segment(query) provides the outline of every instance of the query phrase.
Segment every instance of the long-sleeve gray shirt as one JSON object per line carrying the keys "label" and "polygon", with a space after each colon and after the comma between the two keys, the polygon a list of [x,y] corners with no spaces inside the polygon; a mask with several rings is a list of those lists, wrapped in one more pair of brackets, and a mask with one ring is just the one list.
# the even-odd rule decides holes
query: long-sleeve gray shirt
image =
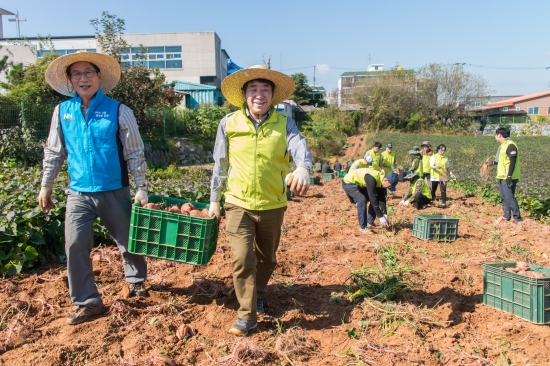
{"label": "long-sleeve gray shirt", "polygon": [[[137,186],[145,184],[146,161],[144,155],[144,147],[134,114],[130,108],[122,104],[120,105],[118,122],[119,128],[118,134],[123,147],[123,158],[127,162],[128,170],[132,175]],[[41,186],[46,187],[51,187],[58,175],[64,162],[67,158],[66,146],[61,126],[59,123],[59,104],[54,110],[51,121],[51,125],[46,147],[44,148],[43,175]],[[82,110],[85,116],[86,111]]]}
{"label": "long-sleeve gray shirt", "polygon": [[[225,191],[227,175],[229,169],[228,148],[228,143],[226,131],[226,116],[219,122],[213,154],[214,164],[211,186],[211,193],[210,202],[219,202]],[[306,139],[300,134],[295,121],[291,117],[287,117],[286,135],[287,145],[287,149],[290,153],[296,167],[303,167],[309,170],[312,165],[312,157],[307,145]],[[247,111],[248,118],[253,124],[257,131],[259,124],[254,119],[249,116]],[[268,118],[270,118],[268,113],[260,124]]]}

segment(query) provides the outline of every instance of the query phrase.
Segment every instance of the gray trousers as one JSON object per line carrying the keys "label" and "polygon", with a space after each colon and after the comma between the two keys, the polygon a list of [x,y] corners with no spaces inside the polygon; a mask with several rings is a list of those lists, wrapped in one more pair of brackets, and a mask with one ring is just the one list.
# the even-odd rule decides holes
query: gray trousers
{"label": "gray trousers", "polygon": [[507,187],[505,179],[500,179],[499,182],[500,196],[502,200],[503,215],[506,220],[510,220],[512,215],[515,221],[520,221],[521,217],[519,207],[517,201],[515,197],[515,191],[518,180],[512,180],[512,184],[511,188]]}
{"label": "gray trousers", "polygon": [[90,257],[94,242],[93,233],[93,223],[99,217],[117,244],[122,254],[126,281],[130,283],[142,282],[146,280],[147,266],[145,258],[128,252],[129,231],[132,200],[128,186],[117,190],[103,192],[81,193],[73,191],[69,191],[67,202],[65,222],[65,248],[67,259],[69,290],[72,302],[76,305],[89,305],[101,303],[101,298],[94,280],[92,261]]}

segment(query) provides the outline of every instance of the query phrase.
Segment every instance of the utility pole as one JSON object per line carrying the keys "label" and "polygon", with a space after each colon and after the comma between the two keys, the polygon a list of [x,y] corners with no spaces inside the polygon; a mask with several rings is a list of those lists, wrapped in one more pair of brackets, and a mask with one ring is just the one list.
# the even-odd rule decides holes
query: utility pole
{"label": "utility pole", "polygon": [[22,21],[26,21],[26,18],[20,18],[19,15],[18,10],[16,10],[15,18],[13,18],[7,19],[11,22],[16,22],[16,26],[17,38],[21,38],[20,33],[20,24],[18,24]]}
{"label": "utility pole", "polygon": [[315,67],[316,67],[314,62],[313,71],[313,86],[315,86]]}
{"label": "utility pole", "polygon": [[371,56],[369,52],[369,58],[368,56],[369,64],[370,66],[371,63]]}

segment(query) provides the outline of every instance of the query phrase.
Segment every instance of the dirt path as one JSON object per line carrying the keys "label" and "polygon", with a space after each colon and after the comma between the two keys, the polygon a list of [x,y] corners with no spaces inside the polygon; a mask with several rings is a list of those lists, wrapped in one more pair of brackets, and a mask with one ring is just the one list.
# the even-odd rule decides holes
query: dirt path
{"label": "dirt path", "polygon": [[[144,299],[128,298],[119,254],[111,248],[99,248],[93,254],[96,279],[109,311],[106,315],[77,326],[66,326],[65,319],[74,309],[68,297],[66,271],[63,265],[51,266],[32,275],[0,280],[1,346],[0,365],[163,365],[162,354],[180,365],[255,364],[284,365],[338,365],[355,364],[386,365],[542,365],[550,363],[550,329],[544,325],[537,325],[482,304],[483,285],[482,264],[486,262],[503,262],[507,259],[524,260],[548,267],[549,227],[528,219],[520,225],[504,223],[494,226],[500,210],[451,190],[448,210],[431,207],[422,212],[451,215],[459,219],[459,238],[454,242],[422,241],[412,236],[414,207],[400,208],[396,204],[407,186],[398,184],[398,196],[389,200],[394,228],[391,232],[378,228],[372,236],[359,233],[355,206],[348,203],[337,179],[311,188],[307,196],[294,198],[289,204],[283,227],[283,236],[278,256],[279,264],[268,287],[267,314],[261,318],[258,329],[245,339],[232,336],[227,329],[235,321],[238,305],[232,286],[230,248],[222,226],[215,255],[207,266],[199,267],[160,260],[149,260],[149,297]],[[372,265],[381,266],[383,248],[391,248],[400,263],[415,268],[410,273],[411,288],[393,304],[370,300],[356,304],[347,301],[342,285],[350,275],[350,270]],[[177,331],[182,324],[188,324],[194,332],[180,341]]]}

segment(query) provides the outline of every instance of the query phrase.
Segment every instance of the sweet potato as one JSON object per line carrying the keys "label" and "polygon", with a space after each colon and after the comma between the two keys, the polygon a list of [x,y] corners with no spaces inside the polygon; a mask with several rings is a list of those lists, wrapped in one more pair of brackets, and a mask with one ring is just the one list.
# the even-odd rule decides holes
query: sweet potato
{"label": "sweet potato", "polygon": [[201,211],[194,209],[195,210],[191,210],[189,213],[190,216],[198,217],[202,217]]}
{"label": "sweet potato", "polygon": [[176,205],[172,205],[174,206],[169,207],[166,211],[174,213],[180,213],[180,208]]}
{"label": "sweet potato", "polygon": [[196,208],[193,204],[189,202],[190,203],[184,203],[181,208],[182,213],[184,211],[189,213],[190,212],[193,210],[196,210]]}
{"label": "sweet potato", "polygon": [[209,210],[205,208],[201,211],[203,217],[208,218],[209,216]]}
{"label": "sweet potato", "polygon": [[148,203],[143,206],[144,208],[153,209],[159,209],[160,205],[161,204],[149,203]]}

